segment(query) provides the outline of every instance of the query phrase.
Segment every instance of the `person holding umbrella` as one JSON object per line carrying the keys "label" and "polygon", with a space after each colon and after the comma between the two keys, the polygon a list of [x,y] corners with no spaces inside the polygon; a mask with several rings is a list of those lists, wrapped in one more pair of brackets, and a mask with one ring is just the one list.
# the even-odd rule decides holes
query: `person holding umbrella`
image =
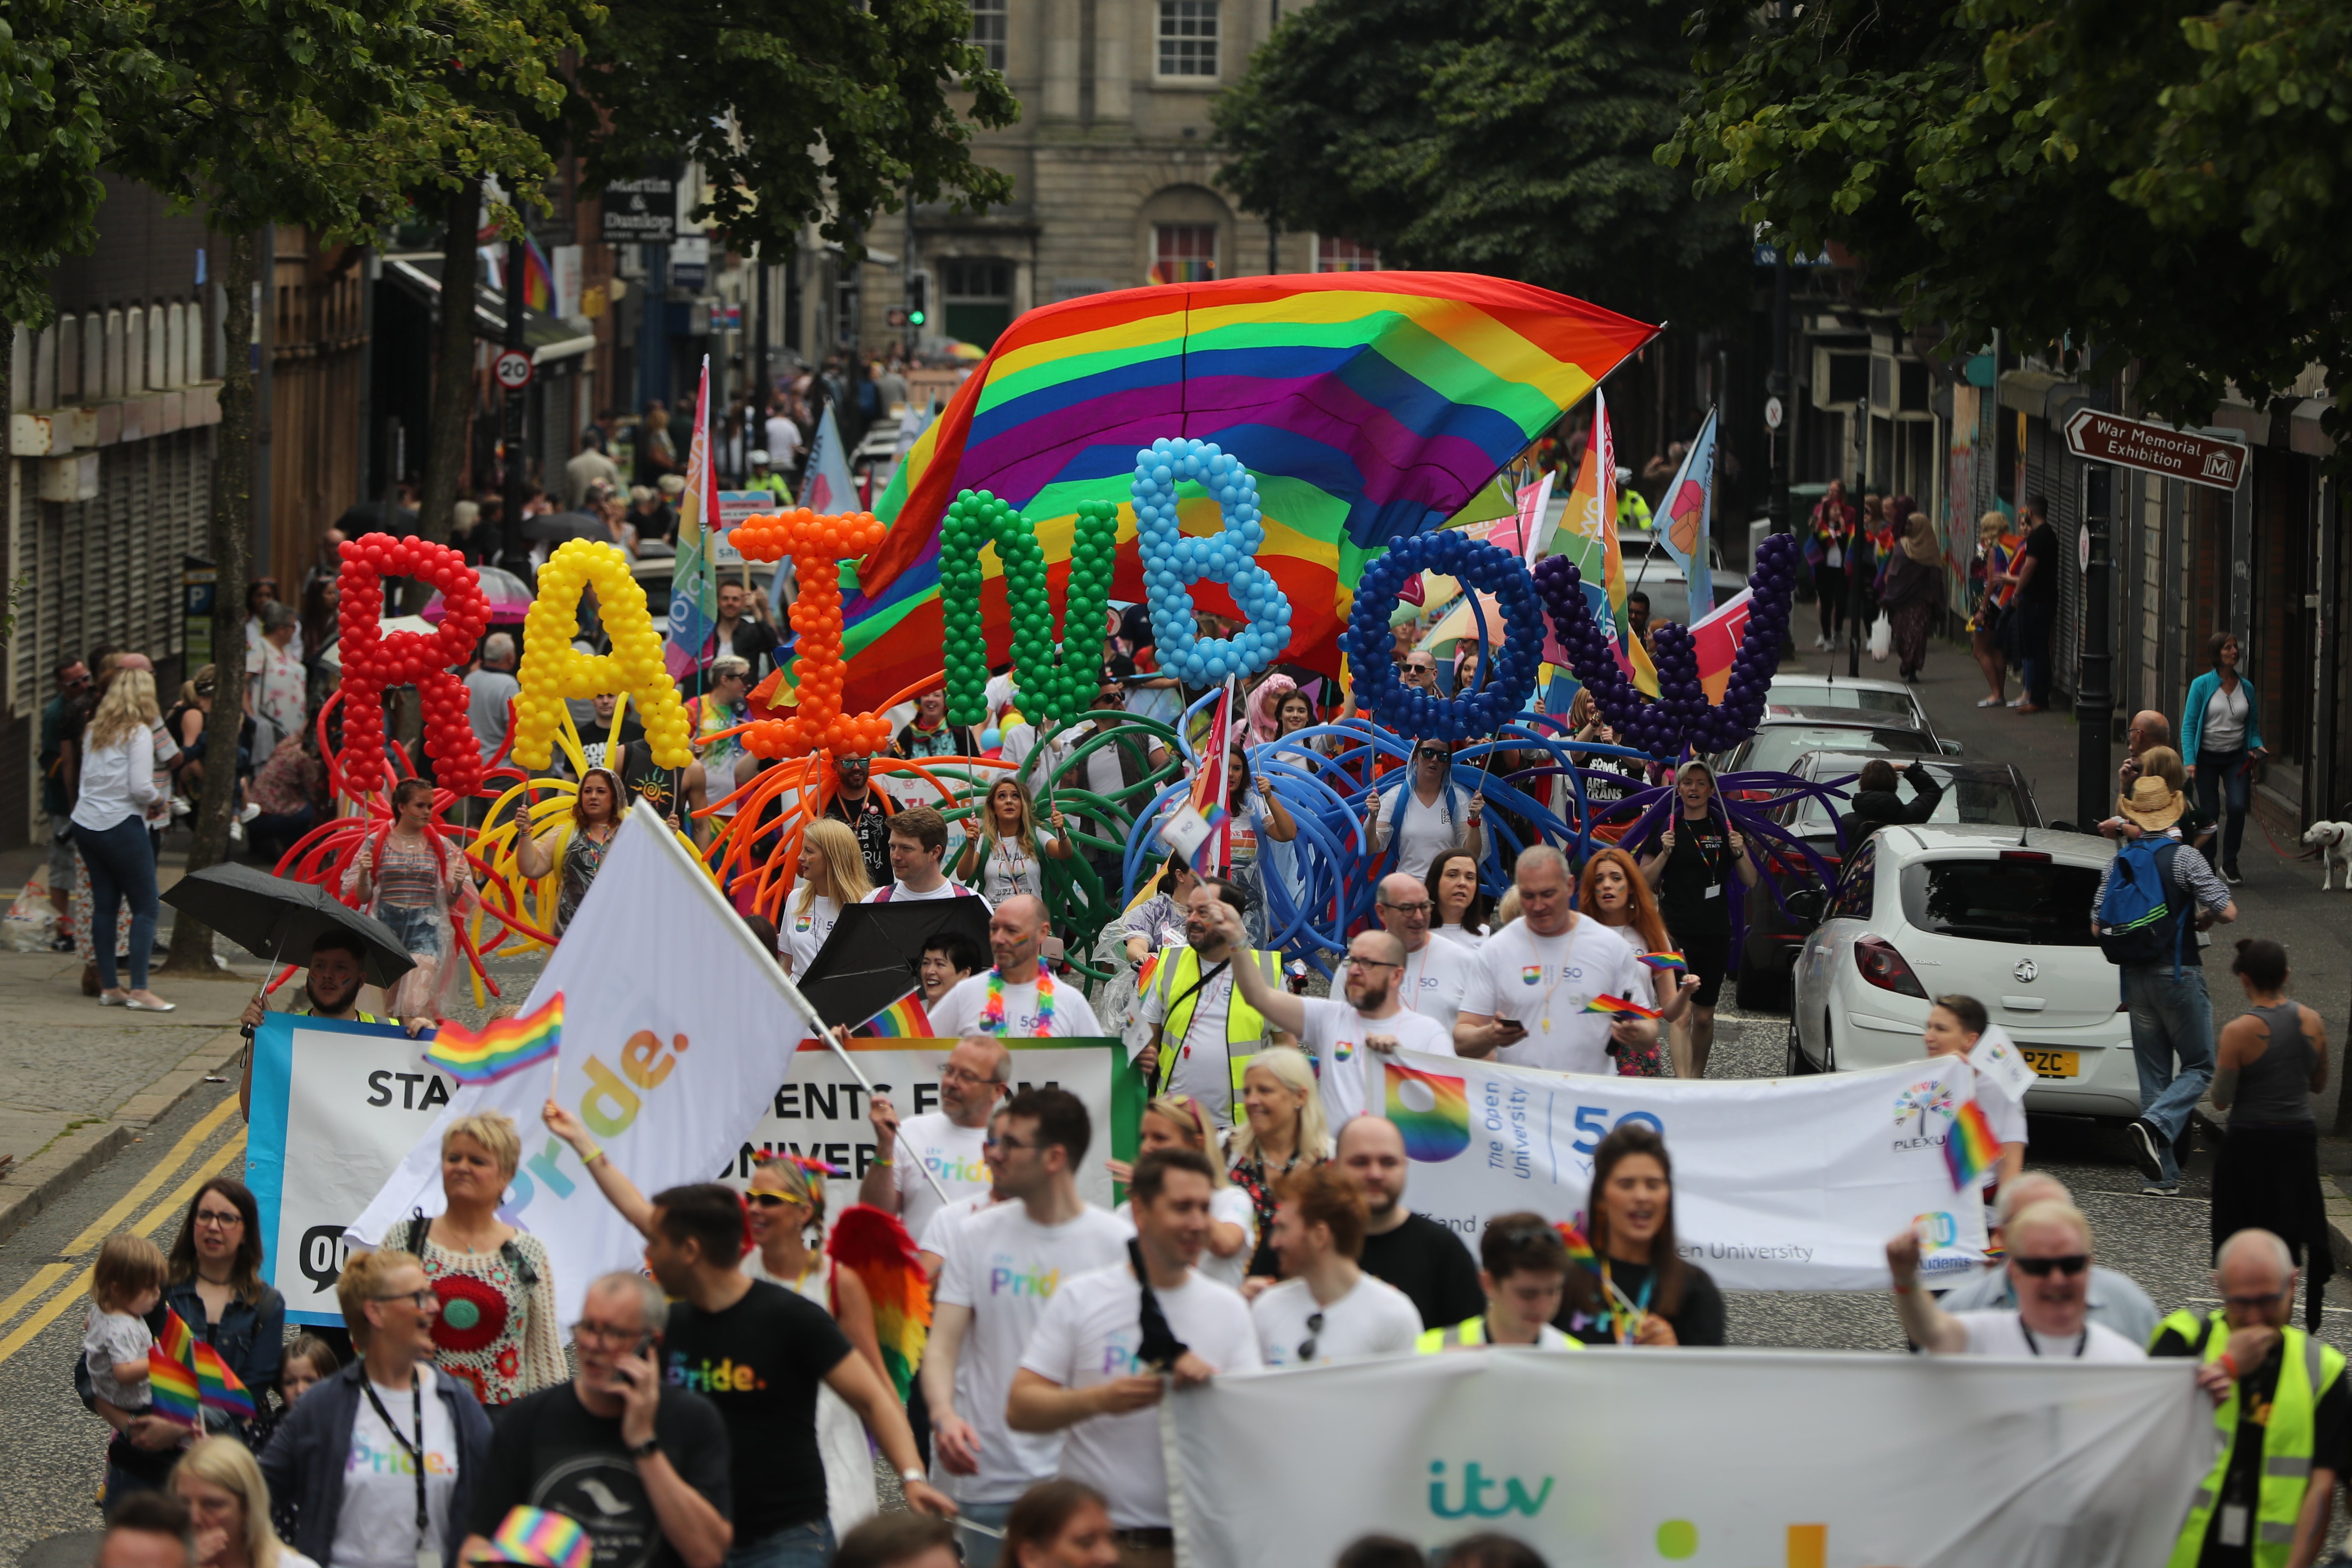
{"label": "person holding umbrella", "polygon": [[[239,1020],[248,1034],[260,1026],[268,1012],[278,1011],[299,1016],[369,1024],[400,1024],[413,1038],[430,1020],[381,1016],[358,1006],[366,980],[365,950],[361,938],[345,930],[331,929],[320,932],[313,942],[304,982],[299,993],[280,991],[284,1005],[271,1005],[278,998],[258,993],[249,1001]],[[240,1109],[249,1116],[253,1058],[248,1049],[239,1092]]]}

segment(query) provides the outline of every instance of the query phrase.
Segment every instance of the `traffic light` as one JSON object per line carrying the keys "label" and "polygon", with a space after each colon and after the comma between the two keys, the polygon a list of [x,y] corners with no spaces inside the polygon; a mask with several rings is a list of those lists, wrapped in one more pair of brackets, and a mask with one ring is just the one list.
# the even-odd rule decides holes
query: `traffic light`
{"label": "traffic light", "polygon": [[908,275],[906,296],[907,321],[910,327],[920,329],[927,324],[930,279],[930,274],[921,271],[912,271]]}

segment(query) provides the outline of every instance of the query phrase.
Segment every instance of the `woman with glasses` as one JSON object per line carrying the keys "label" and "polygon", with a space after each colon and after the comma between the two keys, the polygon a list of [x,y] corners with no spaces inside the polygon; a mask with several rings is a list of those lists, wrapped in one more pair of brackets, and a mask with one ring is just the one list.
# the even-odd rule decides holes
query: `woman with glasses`
{"label": "woman with glasses", "polygon": [[360,1359],[316,1386],[285,1415],[261,1457],[260,1467],[272,1494],[291,1503],[298,1524],[293,1544],[304,1556],[332,1568],[419,1568],[428,1558],[454,1565],[466,1531],[473,1489],[486,1470],[492,1428],[467,1382],[436,1371],[433,1331],[442,1305],[422,1262],[410,1253],[388,1247],[353,1254],[337,1282],[338,1302]]}
{"label": "woman with glasses", "polygon": [[1273,1047],[1251,1058],[1243,1078],[1244,1119],[1234,1128],[1229,1142],[1232,1179],[1248,1195],[1255,1214],[1257,1241],[1247,1268],[1248,1279],[1272,1281],[1278,1274],[1278,1259],[1271,1243],[1280,1179],[1293,1170],[1319,1163],[1330,1157],[1331,1141],[1310,1058],[1293,1047]]}
{"label": "woman with glasses", "polygon": [[1643,1122],[1627,1120],[1603,1138],[1595,1151],[1586,1224],[1593,1261],[1570,1270],[1558,1327],[1588,1344],[1655,1347],[1717,1346],[1725,1343],[1726,1316],[1722,1296],[1705,1269],[1682,1258],[1676,1247],[1671,1161],[1662,1136]]}
{"label": "woman with glasses", "polygon": [[[1206,1245],[1194,1268],[1204,1277],[1237,1290],[1242,1286],[1256,1237],[1256,1216],[1249,1194],[1227,1181],[1219,1152],[1213,1145],[1211,1124],[1200,1102],[1188,1095],[1163,1095],[1150,1101],[1140,1121],[1138,1156],[1164,1149],[1184,1149],[1207,1154],[1216,1173],[1213,1178],[1212,1222]],[[1114,1183],[1126,1184],[1133,1169],[1129,1162],[1110,1159],[1105,1164]],[[1132,1226],[1132,1202],[1123,1200],[1113,1212],[1116,1216]]]}
{"label": "woman with glasses", "polygon": [[1432,906],[1430,931],[1475,952],[1490,935],[1491,900],[1480,885],[1476,858],[1465,849],[1449,848],[1433,857],[1424,880]]}
{"label": "woman with glasses", "polygon": [[1452,750],[1443,740],[1423,740],[1414,744],[1410,775],[1385,793],[1373,793],[1367,820],[1376,851],[1395,850],[1394,870],[1417,879],[1424,878],[1438,852],[1458,845],[1478,858],[1484,856],[1483,794],[1465,790],[1452,782]]}

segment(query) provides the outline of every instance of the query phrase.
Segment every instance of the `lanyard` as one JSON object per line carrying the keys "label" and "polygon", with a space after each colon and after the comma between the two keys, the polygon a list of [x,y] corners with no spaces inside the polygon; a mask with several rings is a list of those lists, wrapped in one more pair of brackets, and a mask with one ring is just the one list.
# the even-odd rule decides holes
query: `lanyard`
{"label": "lanyard", "polygon": [[373,1381],[362,1373],[360,1381],[370,1403],[397,1445],[411,1458],[415,1482],[415,1522],[417,1534],[417,1558],[421,1568],[429,1552],[437,1563],[438,1553],[432,1552],[427,1503],[421,1396],[422,1380],[421,1370],[412,1368],[412,1415],[417,1436],[414,1443],[403,1433],[376,1393]]}
{"label": "lanyard", "polygon": [[[2042,1354],[2036,1336],[2020,1317],[2019,1328],[2028,1345],[2031,1354],[2038,1358]],[[2077,1342],[2071,1354],[2071,1359],[2082,1359],[2087,1343],[2088,1322],[2078,1336]]]}
{"label": "lanyard", "polygon": [[1612,1321],[1612,1335],[1620,1344],[1633,1344],[1641,1324],[1648,1314],[1648,1307],[1656,1279],[1654,1269],[1643,1284],[1637,1300],[1630,1300],[1614,1285],[1609,1260],[1604,1258],[1601,1263],[1601,1273],[1605,1295],[1611,1299],[1602,1303]]}

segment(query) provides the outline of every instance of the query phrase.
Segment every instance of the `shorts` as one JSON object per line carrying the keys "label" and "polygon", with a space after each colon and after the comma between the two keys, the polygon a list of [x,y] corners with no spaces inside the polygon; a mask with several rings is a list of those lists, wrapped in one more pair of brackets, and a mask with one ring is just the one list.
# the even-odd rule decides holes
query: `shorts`
{"label": "shorts", "polygon": [[379,906],[376,917],[399,941],[404,950],[412,955],[427,958],[439,958],[442,954],[442,937],[438,910],[428,906],[407,906],[385,903]]}
{"label": "shorts", "polygon": [[48,828],[49,837],[47,864],[48,886],[52,893],[69,893],[75,880],[77,855],[69,817],[45,816],[44,820]]}
{"label": "shorts", "polygon": [[1698,977],[1701,983],[1690,999],[1695,1006],[1713,1009],[1716,1005],[1729,966],[1731,940],[1727,934],[1681,938],[1680,944],[1691,973]]}

